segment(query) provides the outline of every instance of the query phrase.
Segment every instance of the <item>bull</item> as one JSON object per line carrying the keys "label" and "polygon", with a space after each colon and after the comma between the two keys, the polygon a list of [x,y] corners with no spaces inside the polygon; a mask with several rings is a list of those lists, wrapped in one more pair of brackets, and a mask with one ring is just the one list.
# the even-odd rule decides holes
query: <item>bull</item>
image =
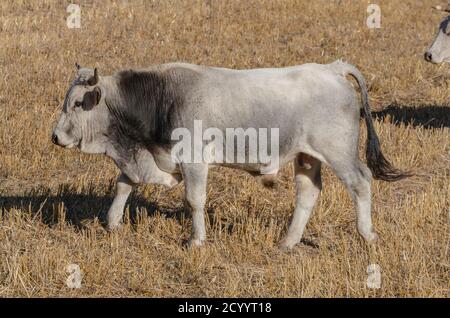
{"label": "bull", "polygon": [[[322,187],[321,176],[321,163],[330,167],[345,185],[356,205],[357,230],[367,242],[374,242],[378,236],[373,227],[371,216],[371,177],[387,181],[396,181],[409,175],[392,166],[382,153],[372,120],[365,79],[357,68],[340,60],[329,64],[308,64],[283,68],[237,70],[180,63],[163,64],[144,69],[122,70],[111,76],[99,76],[97,69],[77,67],[77,74],[66,94],[60,118],[52,134],[52,143],[67,148],[77,147],[84,153],[104,154],[113,160],[122,173],[118,177],[115,197],[107,215],[107,230],[113,230],[121,226],[124,209],[128,196],[136,184],[160,184],[171,187],[184,180],[186,209],[192,216],[192,230],[189,246],[201,246],[206,238],[204,214],[208,171],[210,166],[223,165],[247,171],[264,182],[274,180],[280,168],[290,162],[294,163],[296,190],[295,210],[287,232],[280,244],[281,249],[292,249],[300,240]],[[172,132],[182,128],[194,133],[194,122],[201,120],[203,129],[212,128],[219,132],[231,128],[278,129],[277,166],[262,160],[254,162],[194,162],[180,159],[181,153],[172,151],[176,145]],[[358,158],[360,112],[364,117],[367,128],[366,154],[367,166]],[[361,88],[362,104],[348,76],[352,76]],[[224,149],[233,153],[237,145],[224,139]],[[245,147],[247,156],[252,147]]]}
{"label": "bull", "polygon": [[[437,34],[433,42],[427,51],[425,52],[424,57],[426,61],[436,64],[439,64],[445,62],[450,62],[450,16],[449,16],[442,20],[439,26]],[[437,11],[450,12],[450,4],[446,6],[439,5],[434,7]]]}

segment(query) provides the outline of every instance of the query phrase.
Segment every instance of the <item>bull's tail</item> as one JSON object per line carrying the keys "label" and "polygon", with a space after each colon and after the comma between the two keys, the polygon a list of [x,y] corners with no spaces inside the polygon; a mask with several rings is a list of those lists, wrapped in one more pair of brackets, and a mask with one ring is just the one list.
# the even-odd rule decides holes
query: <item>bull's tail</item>
{"label": "bull's tail", "polygon": [[393,167],[389,161],[384,156],[381,150],[380,143],[373,124],[369,102],[367,89],[364,77],[358,69],[352,65],[340,61],[336,61],[332,65],[336,71],[344,76],[351,75],[357,81],[360,88],[362,97],[363,113],[365,120],[367,129],[366,158],[368,166],[371,171],[374,178],[377,179],[392,182],[411,176],[410,173],[403,172]]}

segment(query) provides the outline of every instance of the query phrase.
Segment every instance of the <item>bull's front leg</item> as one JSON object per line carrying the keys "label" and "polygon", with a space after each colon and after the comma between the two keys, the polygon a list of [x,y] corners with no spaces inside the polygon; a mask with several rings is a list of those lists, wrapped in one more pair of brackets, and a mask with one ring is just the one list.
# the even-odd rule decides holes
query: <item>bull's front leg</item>
{"label": "bull's front leg", "polygon": [[190,246],[201,246],[206,239],[206,234],[204,214],[204,208],[206,200],[206,190],[207,184],[208,164],[183,164],[182,167],[183,178],[185,183],[185,206],[192,216],[192,232],[188,244]]}
{"label": "bull's front leg", "polygon": [[123,215],[124,211],[125,204],[131,192],[133,187],[133,183],[131,181],[126,175],[122,173],[118,178],[116,185],[116,194],[112,204],[108,212],[107,217],[107,230],[110,231],[119,228],[122,224]]}

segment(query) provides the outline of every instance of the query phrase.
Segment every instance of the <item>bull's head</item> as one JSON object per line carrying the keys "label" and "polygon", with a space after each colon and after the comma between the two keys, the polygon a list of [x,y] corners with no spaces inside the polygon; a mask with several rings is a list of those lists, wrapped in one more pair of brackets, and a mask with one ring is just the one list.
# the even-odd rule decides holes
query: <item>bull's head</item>
{"label": "bull's head", "polygon": [[[430,48],[426,51],[425,56],[425,60],[429,62],[438,64],[444,62],[450,62],[450,16],[442,21],[439,27],[438,33],[433,43]],[[446,12],[450,12],[450,4],[446,6],[438,6],[434,7],[435,10]]]}
{"label": "bull's head", "polygon": [[77,71],[77,76],[66,94],[61,115],[59,120],[52,134],[52,142],[57,145],[67,148],[78,146],[82,151],[90,153],[101,153],[105,151],[101,141],[102,131],[106,129],[105,116],[106,106],[102,97],[102,85],[96,69],[82,68],[76,63]]}

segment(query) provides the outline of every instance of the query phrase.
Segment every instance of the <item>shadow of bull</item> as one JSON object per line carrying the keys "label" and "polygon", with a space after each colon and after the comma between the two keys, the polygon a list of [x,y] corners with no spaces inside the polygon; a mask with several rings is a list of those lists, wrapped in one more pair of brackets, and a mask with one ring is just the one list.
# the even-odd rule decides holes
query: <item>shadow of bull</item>
{"label": "shadow of bull", "polygon": [[410,106],[404,106],[396,104],[392,104],[380,111],[376,111],[372,112],[372,117],[378,120],[384,120],[386,117],[390,123],[394,125],[398,125],[403,124],[407,126],[418,127],[422,127],[426,129],[441,128],[450,128],[450,106],[431,106],[429,105],[412,107]]}
{"label": "shadow of bull", "polygon": [[[106,214],[113,200],[115,190],[113,180],[111,180],[106,191],[99,196],[94,186],[90,185],[78,191],[71,185],[66,184],[59,186],[56,194],[49,188],[45,188],[41,187],[19,196],[4,196],[0,195],[0,216],[3,217],[13,209],[21,210],[23,214],[29,212],[32,218],[40,218],[44,224],[51,226],[63,221],[79,230],[83,229],[83,221],[98,219],[101,225],[106,226]],[[132,225],[138,222],[139,213],[145,212],[145,214],[150,216],[159,213],[167,217],[172,217],[182,220],[182,209],[173,209],[160,206],[154,202],[149,201],[144,197],[133,190],[127,202],[127,206],[129,210],[129,218]]]}

